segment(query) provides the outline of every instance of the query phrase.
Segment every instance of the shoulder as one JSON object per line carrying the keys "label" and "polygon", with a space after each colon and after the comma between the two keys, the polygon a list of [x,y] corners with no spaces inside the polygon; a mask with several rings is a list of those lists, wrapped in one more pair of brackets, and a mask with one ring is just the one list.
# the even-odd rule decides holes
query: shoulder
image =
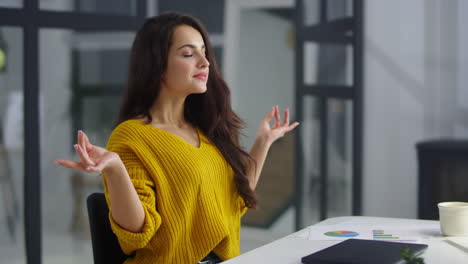
{"label": "shoulder", "polygon": [[145,124],[143,120],[135,119],[129,119],[131,120],[127,120],[117,125],[114,130],[113,133],[116,132],[125,132],[129,130],[141,129]]}
{"label": "shoulder", "polygon": [[136,140],[144,127],[145,124],[140,120],[135,119],[131,119],[123,122],[118,125],[115,128],[112,132],[109,139],[108,144],[109,145],[123,143],[129,143]]}

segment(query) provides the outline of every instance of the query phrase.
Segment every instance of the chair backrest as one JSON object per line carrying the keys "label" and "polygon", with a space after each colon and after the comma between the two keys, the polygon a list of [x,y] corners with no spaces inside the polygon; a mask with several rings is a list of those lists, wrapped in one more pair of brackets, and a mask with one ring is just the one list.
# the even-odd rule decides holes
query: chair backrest
{"label": "chair backrest", "polygon": [[468,183],[468,162],[468,139],[436,139],[432,140],[425,140],[416,144],[419,169],[418,190],[418,219],[439,220],[439,212],[437,204],[444,201],[468,201],[468,195],[467,189]]}
{"label": "chair backrest", "polygon": [[87,198],[87,206],[90,226],[94,264],[109,263],[123,263],[128,256],[124,254],[120,247],[116,235],[112,232],[109,220],[109,210],[103,193],[92,193]]}

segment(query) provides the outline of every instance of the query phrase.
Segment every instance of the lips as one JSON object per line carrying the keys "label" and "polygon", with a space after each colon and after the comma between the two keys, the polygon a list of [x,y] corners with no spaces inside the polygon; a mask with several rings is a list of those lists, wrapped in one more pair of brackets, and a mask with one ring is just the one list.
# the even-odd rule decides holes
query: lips
{"label": "lips", "polygon": [[207,80],[208,76],[208,73],[204,72],[200,72],[202,73],[199,73],[193,76],[194,77],[200,80],[204,80],[203,81]]}

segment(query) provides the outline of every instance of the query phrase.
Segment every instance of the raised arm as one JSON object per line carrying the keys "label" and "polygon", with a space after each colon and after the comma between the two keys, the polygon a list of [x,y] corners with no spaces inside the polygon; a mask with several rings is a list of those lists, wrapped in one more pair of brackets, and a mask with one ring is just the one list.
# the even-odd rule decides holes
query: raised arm
{"label": "raised arm", "polygon": [[[278,106],[274,106],[267,115],[261,122],[257,134],[257,136],[250,152],[250,156],[254,159],[255,163],[251,162],[248,164],[247,173],[250,183],[250,187],[254,190],[258,182],[270,146],[278,139],[284,136],[288,132],[294,129],[300,123],[296,122],[289,124],[289,111],[287,108],[284,112],[284,121],[282,124]],[[270,127],[270,122],[274,117],[275,119],[274,125]]]}
{"label": "raised arm", "polygon": [[111,212],[113,220],[120,226],[125,229],[132,232],[141,232],[145,221],[145,213],[142,204],[134,187],[124,164],[117,153],[109,151],[99,146],[92,145],[84,132],[78,130],[78,144],[73,145],[81,160],[79,162],[60,159],[55,160],[56,163],[65,167],[83,172],[94,173],[99,173],[103,172],[108,190],[109,198],[112,208]]}

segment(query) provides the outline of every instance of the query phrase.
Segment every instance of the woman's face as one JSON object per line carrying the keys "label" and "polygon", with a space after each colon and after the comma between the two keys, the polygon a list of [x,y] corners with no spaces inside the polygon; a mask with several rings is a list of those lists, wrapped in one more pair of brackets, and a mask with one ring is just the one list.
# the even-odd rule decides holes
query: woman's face
{"label": "woman's face", "polygon": [[206,86],[209,72],[209,63],[205,56],[205,45],[201,34],[195,29],[186,25],[176,26],[173,35],[172,44],[169,51],[167,68],[163,78],[163,88],[167,88],[170,93],[174,93],[178,95],[185,96],[194,93],[205,93],[207,88]]}

